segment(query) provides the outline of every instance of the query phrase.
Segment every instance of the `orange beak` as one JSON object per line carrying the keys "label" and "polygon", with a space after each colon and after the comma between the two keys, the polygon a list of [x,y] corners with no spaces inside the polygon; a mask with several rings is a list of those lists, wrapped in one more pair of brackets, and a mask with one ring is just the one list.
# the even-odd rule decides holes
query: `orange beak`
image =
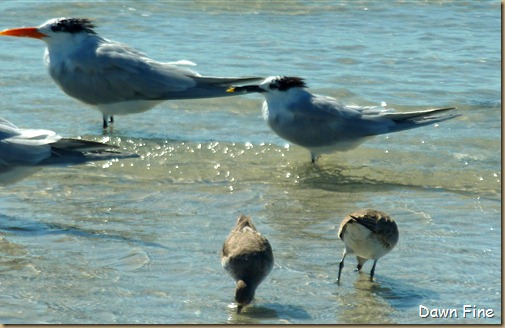
{"label": "orange beak", "polygon": [[0,31],[0,36],[7,36],[24,37],[28,37],[33,38],[40,39],[48,36],[44,34],[39,32],[37,28],[30,27],[28,28],[18,28],[5,30],[1,32]]}

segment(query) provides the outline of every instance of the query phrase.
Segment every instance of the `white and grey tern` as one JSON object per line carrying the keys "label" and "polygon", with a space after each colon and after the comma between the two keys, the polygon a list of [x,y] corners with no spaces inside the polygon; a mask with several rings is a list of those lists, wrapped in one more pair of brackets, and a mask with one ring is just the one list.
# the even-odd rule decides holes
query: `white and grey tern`
{"label": "white and grey tern", "polygon": [[86,18],[54,18],[37,27],[29,27],[9,29],[0,32],[0,36],[29,37],[43,40],[47,46],[44,57],[44,61],[50,75],[57,85],[67,94],[89,105],[95,106],[103,115],[103,127],[106,128],[113,120],[114,115],[123,115],[144,112],[164,101],[172,99],[188,99],[222,97],[229,96],[226,90],[233,84],[238,84],[264,79],[252,77],[220,77],[202,76],[187,67],[196,65],[186,60],[171,62],[161,62],[151,59],[141,52],[125,44],[109,40],[98,35],[93,22]]}
{"label": "white and grey tern", "polygon": [[320,154],[354,149],[373,136],[411,129],[440,122],[460,116],[458,113],[446,113],[454,110],[454,107],[440,108],[417,111],[399,112],[379,106],[354,106],[346,105],[334,98],[310,93],[306,88],[305,81],[300,77],[274,76],[267,78],[259,84],[231,87],[227,92],[259,92],[266,98],[262,109],[263,117],[273,131],[283,139],[308,149],[311,153],[312,162],[316,161]]}

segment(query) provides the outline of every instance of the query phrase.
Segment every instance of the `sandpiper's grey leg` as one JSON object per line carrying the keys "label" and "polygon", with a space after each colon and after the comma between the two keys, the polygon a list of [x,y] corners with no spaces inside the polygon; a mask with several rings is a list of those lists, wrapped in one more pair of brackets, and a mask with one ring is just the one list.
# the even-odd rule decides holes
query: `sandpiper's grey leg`
{"label": "sandpiper's grey leg", "polygon": [[344,266],[344,260],[346,256],[346,250],[344,250],[342,259],[341,260],[339,264],[339,269],[338,273],[337,284],[340,285],[341,272]]}

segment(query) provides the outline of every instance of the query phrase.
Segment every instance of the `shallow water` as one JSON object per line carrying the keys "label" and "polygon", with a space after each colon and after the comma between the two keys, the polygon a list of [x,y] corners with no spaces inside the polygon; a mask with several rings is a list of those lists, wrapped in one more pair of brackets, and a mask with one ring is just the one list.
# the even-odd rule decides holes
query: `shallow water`
{"label": "shallow water", "polygon": [[[63,94],[53,83],[42,65],[43,43],[35,40],[8,38],[1,39],[2,80],[1,116],[22,127],[44,127],[66,136],[108,142],[138,153],[141,158],[64,168],[47,168],[24,180],[0,189],[0,323],[301,323],[501,323],[501,229],[500,2],[494,1],[258,2],[250,1],[220,2],[198,1],[194,2],[91,2],[77,3],[3,2],[1,29],[40,24],[51,17],[85,16],[97,19],[99,33],[108,38],[128,43],[155,59],[169,61],[185,59],[198,63],[197,70],[204,75],[235,76],[297,75],[305,78],[313,92],[333,96],[349,104],[376,105],[383,102],[402,111],[455,105],[464,116],[434,126],[378,137],[350,152],[325,155],[313,166],[308,152],[277,137],[261,119],[261,96],[253,95],[220,99],[167,102],[144,114],[117,117],[113,132],[102,134],[100,114]],[[233,309],[233,280],[222,270],[218,252],[240,213],[251,215],[258,229],[271,241],[276,262],[272,273],[257,290],[256,303],[237,316]],[[354,272],[355,258],[347,257],[340,287],[334,284],[344,244],[335,235],[342,218],[353,210],[366,207],[384,210],[397,220],[401,238],[396,248],[377,263],[375,283],[367,281],[371,263],[365,264],[362,274]],[[432,309],[458,309],[459,318],[421,318],[419,305]],[[494,310],[493,318],[463,318],[464,304]]]}

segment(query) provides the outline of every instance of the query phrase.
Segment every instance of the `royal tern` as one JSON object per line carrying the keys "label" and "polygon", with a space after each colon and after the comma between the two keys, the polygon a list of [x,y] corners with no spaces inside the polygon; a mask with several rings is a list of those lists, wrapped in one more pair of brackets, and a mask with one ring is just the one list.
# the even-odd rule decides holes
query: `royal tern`
{"label": "royal tern", "polygon": [[250,217],[242,215],[238,219],[236,225],[227,238],[223,246],[221,256],[222,265],[227,272],[233,277],[236,282],[235,301],[237,304],[237,313],[240,313],[243,307],[249,304],[253,301],[256,289],[272,270],[274,261],[272,249],[268,240],[257,231]]}
{"label": "royal tern", "polygon": [[165,63],[150,59],[143,53],[127,45],[100,37],[95,31],[95,26],[90,19],[83,18],[56,18],[48,21],[37,27],[29,27],[4,30],[0,34],[4,36],[27,37],[43,40],[47,46],[44,57],[44,61],[50,75],[57,85],[68,95],[97,108],[103,115],[103,127],[107,127],[109,122],[113,122],[113,116],[144,112],[164,101],[171,99],[188,99],[222,97],[231,95],[225,91],[231,85],[260,80],[264,78],[246,77],[242,78],[232,77],[217,77],[203,76],[185,66],[196,65],[186,60]]}
{"label": "royal tern", "polygon": [[19,128],[5,119],[0,118],[0,185],[4,185],[13,183],[40,170],[43,166],[64,165],[79,164],[93,161],[137,157],[139,155],[111,150],[117,147],[97,142],[75,139],[63,138],[51,130],[39,129],[29,129]]}
{"label": "royal tern", "polygon": [[351,253],[355,254],[358,262],[357,270],[360,271],[364,263],[368,260],[374,260],[370,275],[370,280],[373,281],[374,274],[377,261],[392,250],[396,245],[399,238],[399,232],[396,222],[388,215],[380,211],[369,209],[354,212],[345,217],[340,226],[338,233],[339,238],[345,243],[345,247],[339,267],[337,283],[340,284],[341,271],[344,266],[344,260],[347,254]]}
{"label": "royal tern", "polygon": [[231,87],[227,92],[258,92],[263,94],[266,100],[263,104],[263,117],[274,132],[288,141],[308,149],[311,153],[312,162],[315,162],[319,154],[337,151],[345,151],[353,149],[373,136],[415,128],[436,123],[456,117],[461,114],[439,114],[456,109],[452,107],[410,112],[396,113],[377,106],[368,106],[362,107],[345,105],[333,98],[325,96],[312,94],[306,90],[306,85],[303,78],[279,76],[277,77],[269,77],[259,84]]}

